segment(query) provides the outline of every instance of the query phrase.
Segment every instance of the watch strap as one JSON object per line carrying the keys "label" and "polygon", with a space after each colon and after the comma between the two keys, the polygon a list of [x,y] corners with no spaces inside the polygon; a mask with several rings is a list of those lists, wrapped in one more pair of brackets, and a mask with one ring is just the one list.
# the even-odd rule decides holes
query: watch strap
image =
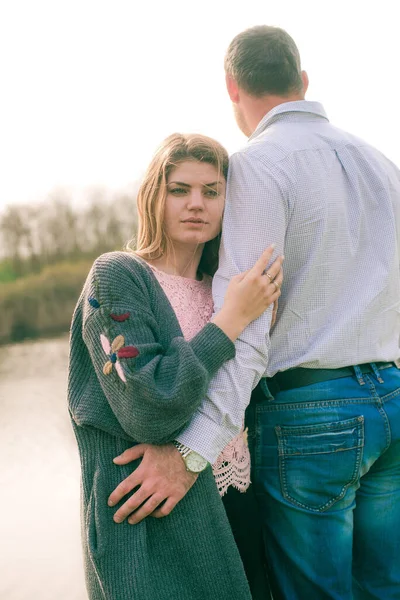
{"label": "watch strap", "polygon": [[192,449],[179,442],[175,440],[172,441],[172,442],[177,449],[179,451],[183,458],[186,458],[192,451]]}

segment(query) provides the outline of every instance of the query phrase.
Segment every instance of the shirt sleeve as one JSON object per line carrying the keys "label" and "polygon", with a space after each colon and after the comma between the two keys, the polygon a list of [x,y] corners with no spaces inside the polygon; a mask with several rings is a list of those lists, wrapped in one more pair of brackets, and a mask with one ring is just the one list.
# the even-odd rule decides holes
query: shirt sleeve
{"label": "shirt sleeve", "polygon": [[96,286],[102,298],[101,290],[114,290],[104,295],[108,298],[103,302],[97,302],[97,306],[84,321],[82,334],[95,372],[104,394],[115,416],[126,434],[134,441],[160,444],[173,440],[178,432],[187,424],[204,397],[211,378],[222,364],[234,356],[235,348],[231,341],[215,324],[209,323],[189,342],[182,337],[175,337],[168,343],[160,341],[158,320],[149,307],[151,303],[144,286],[133,279],[130,274],[116,263],[103,269],[99,260],[92,273],[95,284],[88,284],[84,292],[84,302],[87,306],[92,300],[89,290]]}
{"label": "shirt sleeve", "polygon": [[[238,153],[231,158],[228,181],[226,206],[224,215],[219,267],[213,282],[214,314],[221,309],[228,284],[232,277],[252,267],[265,249],[273,242],[277,244],[273,259],[283,253],[288,217],[288,204],[283,181],[261,161],[245,153]],[[213,464],[221,451],[240,430],[243,424],[245,410],[250,400],[251,392],[264,374],[267,366],[270,347],[269,333],[272,311],[271,306],[264,314],[248,326],[237,341],[235,358],[223,365],[212,379],[205,398],[188,425],[177,437],[179,441],[196,451]]]}

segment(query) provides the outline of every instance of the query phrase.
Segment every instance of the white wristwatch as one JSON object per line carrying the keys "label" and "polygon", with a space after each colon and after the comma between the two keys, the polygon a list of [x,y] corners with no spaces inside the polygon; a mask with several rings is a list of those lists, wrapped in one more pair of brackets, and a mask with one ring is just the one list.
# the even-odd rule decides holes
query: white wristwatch
{"label": "white wristwatch", "polygon": [[172,442],[177,449],[180,453],[185,463],[186,470],[193,473],[199,473],[206,469],[208,465],[208,461],[199,454],[183,444],[175,440]]}

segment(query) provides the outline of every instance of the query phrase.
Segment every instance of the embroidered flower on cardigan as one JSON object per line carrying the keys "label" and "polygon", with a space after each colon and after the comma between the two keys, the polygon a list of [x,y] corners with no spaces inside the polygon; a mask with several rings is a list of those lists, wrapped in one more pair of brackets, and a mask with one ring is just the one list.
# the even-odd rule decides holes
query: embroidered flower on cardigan
{"label": "embroidered flower on cardigan", "polygon": [[97,299],[93,297],[89,297],[88,300],[89,304],[93,307],[97,309],[98,308],[100,308],[100,304]]}
{"label": "embroidered flower on cardigan", "polygon": [[118,335],[111,344],[105,335],[101,334],[100,337],[102,347],[105,353],[109,356],[109,360],[105,364],[103,368],[103,373],[108,376],[112,371],[114,364],[120,379],[126,383],[126,378],[121,365],[118,359],[125,358],[134,358],[140,354],[137,348],[133,346],[125,346],[125,340],[122,335]]}
{"label": "embroidered flower on cardigan", "polygon": [[127,320],[130,316],[131,313],[129,312],[125,312],[127,313],[120,314],[110,313],[110,318],[117,322],[123,322]]}
{"label": "embroidered flower on cardigan", "polygon": [[100,300],[96,299],[100,297],[99,289],[99,285],[97,280],[94,280],[94,288],[95,296],[89,296],[88,299],[89,304],[94,308],[98,309],[101,306],[99,301]]}

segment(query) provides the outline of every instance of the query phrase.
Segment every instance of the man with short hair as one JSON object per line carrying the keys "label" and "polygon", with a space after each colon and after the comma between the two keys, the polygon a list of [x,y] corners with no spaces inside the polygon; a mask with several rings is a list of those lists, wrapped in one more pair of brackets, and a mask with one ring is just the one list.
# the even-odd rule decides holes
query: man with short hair
{"label": "man with short hair", "polygon": [[[178,443],[213,462],[224,446],[238,433],[253,390],[248,416],[253,463],[253,482],[260,507],[274,600],[372,599],[389,600],[400,599],[400,372],[394,364],[400,357],[400,173],[396,167],[373,147],[330,124],[321,104],[304,100],[308,84],[307,74],[301,70],[299,53],[293,39],[282,29],[264,26],[251,28],[236,36],[228,48],[225,63],[227,88],[239,127],[249,138],[245,147],[231,157],[219,268],[212,284],[216,311],[220,308],[230,278],[249,268],[272,241],[285,256],[285,274],[276,325],[270,334],[271,309],[249,326],[236,344],[236,358],[226,364],[211,382],[208,396],[186,430],[178,436]],[[169,453],[170,466],[180,455]]]}

